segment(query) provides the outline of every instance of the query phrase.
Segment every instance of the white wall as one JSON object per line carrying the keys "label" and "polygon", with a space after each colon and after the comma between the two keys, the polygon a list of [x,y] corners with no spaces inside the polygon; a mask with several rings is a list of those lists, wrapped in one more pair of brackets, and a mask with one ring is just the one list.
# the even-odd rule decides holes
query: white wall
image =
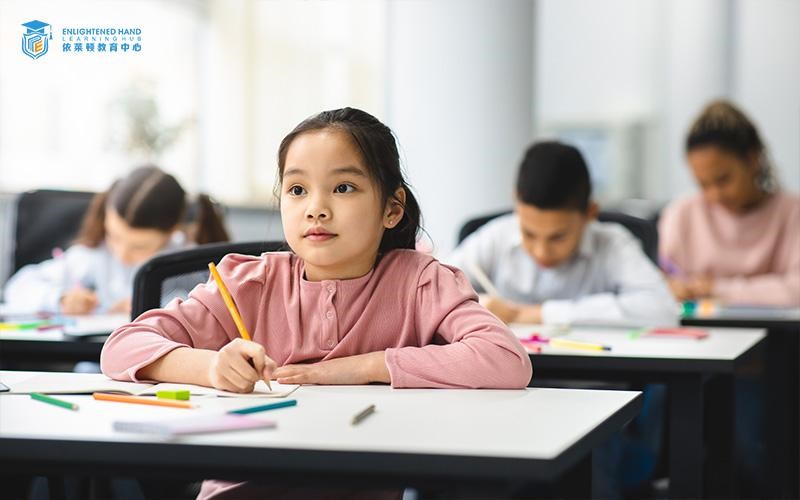
{"label": "white wall", "polygon": [[783,185],[796,193],[800,191],[800,0],[738,0],[735,15],[736,37],[734,41],[735,64],[733,96],[745,109],[756,122],[769,149]]}
{"label": "white wall", "polygon": [[639,120],[646,124],[646,150],[640,194],[652,200],[665,201],[696,189],[683,159],[686,130],[707,101],[723,96],[735,100],[754,120],[768,143],[784,185],[796,191],[800,190],[800,2],[793,0],[607,0],[595,3],[576,0],[539,0],[536,4],[536,69],[534,85],[537,131],[554,122]]}
{"label": "white wall", "polygon": [[419,197],[427,230],[433,239],[437,253],[442,255],[453,248],[460,223],[470,217],[510,206],[515,171],[525,147],[531,139],[532,115],[532,47],[533,3],[525,0],[444,0],[434,1],[407,0],[388,2],[387,121],[398,137],[408,176]]}

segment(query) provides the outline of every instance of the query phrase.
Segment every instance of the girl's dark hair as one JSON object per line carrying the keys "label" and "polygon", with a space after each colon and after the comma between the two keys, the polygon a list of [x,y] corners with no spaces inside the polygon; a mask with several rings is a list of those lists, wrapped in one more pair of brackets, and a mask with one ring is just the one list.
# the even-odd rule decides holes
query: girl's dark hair
{"label": "girl's dark hair", "polygon": [[414,249],[421,223],[421,214],[419,205],[402,174],[398,150],[394,135],[390,129],[373,116],[361,110],[347,107],[340,109],[324,111],[301,122],[281,142],[278,152],[278,180],[276,184],[276,196],[280,192],[288,149],[295,138],[303,133],[327,129],[338,129],[348,134],[359,151],[370,175],[380,188],[382,204],[394,197],[395,190],[402,187],[407,195],[403,204],[404,214],[401,220],[395,227],[385,230],[379,246],[379,255],[398,248]]}
{"label": "girl's dark hair", "polygon": [[[132,228],[170,231],[181,223],[188,209],[185,191],[173,176],[154,166],[145,166],[134,169],[125,178],[115,181],[110,189],[94,197],[85,216],[76,243],[96,248],[105,239],[105,217],[107,207],[112,209]],[[200,244],[221,241],[228,241],[229,237],[216,206],[207,195],[202,194],[197,197],[196,206],[190,208],[196,212],[194,219],[186,229],[189,239]]]}
{"label": "girl's dark hair", "polygon": [[729,101],[723,100],[716,100],[708,104],[694,121],[686,138],[686,152],[707,146],[713,146],[723,150],[746,162],[753,155],[757,156],[761,166],[757,180],[761,188],[767,192],[773,192],[777,187],[777,180],[767,154],[766,148],[754,124],[742,111]]}

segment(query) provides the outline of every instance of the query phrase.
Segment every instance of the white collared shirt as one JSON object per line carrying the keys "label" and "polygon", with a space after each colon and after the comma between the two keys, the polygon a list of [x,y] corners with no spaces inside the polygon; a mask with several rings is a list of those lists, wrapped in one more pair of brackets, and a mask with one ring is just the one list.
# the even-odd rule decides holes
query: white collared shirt
{"label": "white collared shirt", "polygon": [[470,262],[478,266],[490,279],[502,297],[518,303],[542,304],[543,323],[564,323],[600,321],[627,321],[653,325],[671,325],[677,323],[677,306],[662,275],[644,253],[638,240],[622,226],[612,223],[593,222],[587,225],[576,253],[571,259],[553,269],[540,267],[523,247],[519,220],[515,213],[493,219],[465,239],[444,261],[459,267],[469,276],[474,286],[479,290],[478,283],[470,271]]}
{"label": "white collared shirt", "polygon": [[[90,247],[83,245],[73,245],[64,252],[62,256],[39,263],[25,266],[18,271],[7,281],[4,291],[4,302],[13,310],[49,312],[56,313],[60,311],[60,299],[67,291],[76,286],[93,289],[98,297],[98,306],[95,312],[104,313],[120,301],[132,297],[133,278],[140,265],[128,266],[122,263],[114,256],[103,241],[98,247]],[[159,253],[176,250],[187,246],[185,235],[177,230],[166,246]]]}

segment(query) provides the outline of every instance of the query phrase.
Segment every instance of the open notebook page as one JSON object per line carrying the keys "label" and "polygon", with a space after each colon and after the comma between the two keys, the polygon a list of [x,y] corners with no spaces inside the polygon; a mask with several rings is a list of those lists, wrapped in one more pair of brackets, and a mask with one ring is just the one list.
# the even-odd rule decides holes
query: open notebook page
{"label": "open notebook page", "polygon": [[286,385],[271,381],[273,391],[269,390],[263,381],[259,381],[252,393],[236,393],[197,385],[177,383],[160,383],[156,384],[123,382],[110,379],[102,374],[62,373],[40,373],[22,381],[13,383],[5,383],[11,390],[2,394],[24,394],[35,392],[50,394],[90,394],[94,392],[115,392],[139,396],[154,395],[158,391],[189,390],[192,395],[211,395],[225,397],[248,398],[277,398],[286,397],[299,387],[299,385]]}

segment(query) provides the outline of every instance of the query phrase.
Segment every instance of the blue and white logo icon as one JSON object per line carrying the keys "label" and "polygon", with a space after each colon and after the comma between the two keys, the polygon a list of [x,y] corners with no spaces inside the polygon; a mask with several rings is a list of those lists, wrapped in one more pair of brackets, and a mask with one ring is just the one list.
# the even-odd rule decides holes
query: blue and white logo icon
{"label": "blue and white logo icon", "polygon": [[49,44],[49,40],[52,39],[52,31],[49,24],[38,20],[34,20],[21,25],[27,28],[27,32],[22,35],[22,51],[27,55],[33,59],[37,59],[48,52]]}

